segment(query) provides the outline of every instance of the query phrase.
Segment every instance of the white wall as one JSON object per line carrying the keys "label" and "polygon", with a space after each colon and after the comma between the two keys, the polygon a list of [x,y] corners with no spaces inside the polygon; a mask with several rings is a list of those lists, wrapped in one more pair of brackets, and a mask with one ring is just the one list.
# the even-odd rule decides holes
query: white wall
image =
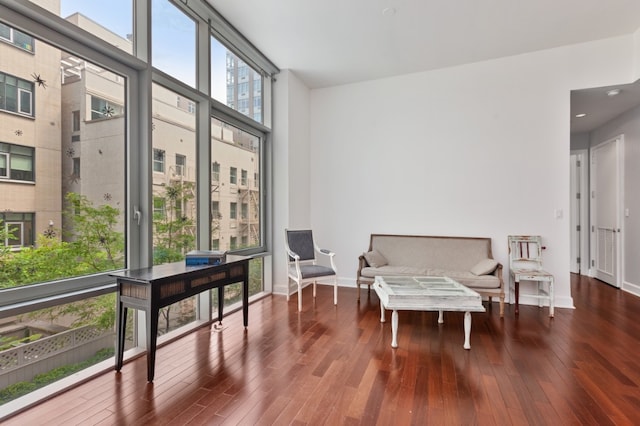
{"label": "white wall", "polygon": [[640,125],[640,106],[607,123],[590,134],[591,147],[620,135],[624,135],[624,178],[623,187],[624,207],[629,210],[629,216],[624,218],[622,225],[622,235],[625,255],[622,261],[622,273],[623,289],[640,295],[640,264],[637,259],[640,248],[640,241],[638,237],[640,233],[640,193],[637,188],[640,181]]}
{"label": "white wall", "polygon": [[310,227],[310,199],[309,188],[310,184],[309,163],[309,91],[293,72],[284,69],[277,77],[277,81],[273,84],[274,96],[273,149],[273,228],[274,271],[273,292],[278,293],[285,293],[287,289],[284,249],[284,228],[297,229]]}
{"label": "white wall", "polygon": [[[440,235],[482,236],[493,238],[494,257],[507,266],[507,234],[541,234],[546,247],[544,266],[556,276],[556,306],[572,307],[569,278],[569,136],[570,90],[630,81],[633,74],[633,35],[434,71],[310,91],[310,222],[319,243],[336,251],[341,285],[354,285],[358,257],[367,247],[370,232]],[[556,219],[555,210],[562,210],[563,216]],[[301,141],[288,141],[291,146]]]}

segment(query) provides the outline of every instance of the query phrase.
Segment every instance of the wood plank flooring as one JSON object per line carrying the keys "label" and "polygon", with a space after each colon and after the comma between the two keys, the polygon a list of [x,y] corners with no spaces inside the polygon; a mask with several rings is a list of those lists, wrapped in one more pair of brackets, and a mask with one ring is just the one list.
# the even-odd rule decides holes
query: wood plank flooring
{"label": "wood plank flooring", "polygon": [[339,289],[339,306],[332,306],[332,287],[319,285],[317,301],[313,304],[310,287],[303,291],[303,312],[298,314],[295,295],[288,304],[284,296],[270,296],[251,305],[248,331],[243,330],[240,311],[226,318],[221,333],[207,326],[161,348],[157,352],[156,379],[153,384],[146,383],[146,355],[126,364],[119,375],[112,371],[9,419],[5,424],[16,425],[118,424],[213,425],[324,425],[401,425],[418,424],[451,425],[557,425],[561,424],[600,425],[640,424],[640,299],[595,280],[572,275],[572,291],[576,310],[556,309],[555,319],[548,319],[548,309],[521,305],[519,318],[515,318],[512,306],[507,306],[504,319],[500,320],[497,302],[485,313],[472,314],[471,351],[463,350],[463,313],[445,313],[445,324],[437,324],[437,313],[409,312],[399,313],[399,349],[391,349],[390,322],[380,324],[379,302],[374,292],[357,304],[355,289]]}

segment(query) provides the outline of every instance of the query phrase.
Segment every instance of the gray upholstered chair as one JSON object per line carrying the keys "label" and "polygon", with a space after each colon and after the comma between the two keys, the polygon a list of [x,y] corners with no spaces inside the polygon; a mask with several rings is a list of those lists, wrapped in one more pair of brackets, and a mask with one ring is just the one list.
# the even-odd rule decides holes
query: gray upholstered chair
{"label": "gray upholstered chair", "polygon": [[[334,259],[335,253],[329,250],[321,249],[314,243],[312,230],[291,230],[285,229],[285,245],[287,253],[287,268],[288,278],[297,283],[298,291],[298,310],[302,312],[302,289],[305,284],[313,283],[313,297],[316,298],[316,283],[319,278],[331,278],[334,286],[334,304],[337,304],[337,274]],[[316,264],[316,254],[327,256],[330,261],[331,267]],[[290,288],[288,282],[287,287],[287,300],[290,300]]]}

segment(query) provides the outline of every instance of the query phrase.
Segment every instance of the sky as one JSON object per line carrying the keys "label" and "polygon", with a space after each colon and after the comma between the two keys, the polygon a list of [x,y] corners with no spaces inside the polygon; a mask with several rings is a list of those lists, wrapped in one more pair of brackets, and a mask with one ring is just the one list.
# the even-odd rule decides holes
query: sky
{"label": "sky", "polygon": [[[152,0],[152,47],[153,66],[195,87],[195,47],[196,27],[195,22],[181,12],[167,0]],[[74,13],[79,12],[124,38],[133,32],[132,14],[133,0],[110,0],[107,8],[103,2],[82,0],[61,0],[61,17],[65,18]],[[213,97],[226,104],[226,49],[218,43],[212,43],[212,61],[214,66],[212,83],[214,87]]]}

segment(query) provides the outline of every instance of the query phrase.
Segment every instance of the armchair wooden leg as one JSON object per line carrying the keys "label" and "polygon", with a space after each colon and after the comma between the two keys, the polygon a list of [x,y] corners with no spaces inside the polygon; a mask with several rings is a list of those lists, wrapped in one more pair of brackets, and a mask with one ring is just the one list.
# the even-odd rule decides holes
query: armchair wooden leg
{"label": "armchair wooden leg", "polygon": [[301,312],[302,310],[302,287],[300,283],[298,283],[298,311]]}
{"label": "armchair wooden leg", "polygon": [[360,298],[360,294],[361,286],[359,281],[357,281],[357,299],[359,302]]}
{"label": "armchair wooden leg", "polygon": [[334,305],[337,305],[338,295],[338,291],[337,280],[334,280]]}

